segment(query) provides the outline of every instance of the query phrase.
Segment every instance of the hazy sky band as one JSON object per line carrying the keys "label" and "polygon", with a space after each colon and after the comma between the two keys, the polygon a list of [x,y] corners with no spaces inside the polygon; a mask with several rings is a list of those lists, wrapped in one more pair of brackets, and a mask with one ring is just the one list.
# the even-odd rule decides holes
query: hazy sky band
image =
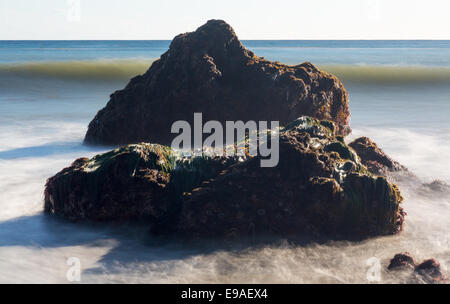
{"label": "hazy sky band", "polygon": [[313,1],[297,0],[280,1],[266,0],[230,0],[226,1],[198,0],[185,1],[177,0],[48,0],[0,0],[0,39],[5,40],[35,39],[39,40],[58,39],[171,39],[179,33],[194,30],[208,19],[224,19],[233,26],[241,39],[450,39],[450,1],[442,0],[317,0]]}

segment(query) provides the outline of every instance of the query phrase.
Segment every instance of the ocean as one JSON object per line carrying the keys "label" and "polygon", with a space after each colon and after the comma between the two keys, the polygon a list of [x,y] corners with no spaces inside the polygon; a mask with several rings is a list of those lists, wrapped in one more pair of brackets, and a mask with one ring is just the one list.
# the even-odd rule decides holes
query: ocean
{"label": "ocean", "polygon": [[[146,71],[153,61],[169,48],[170,41],[0,41],[0,283],[69,283],[66,276],[68,269],[67,260],[72,256],[80,259],[82,270],[81,283],[367,283],[373,257],[380,262],[380,283],[409,283],[409,276],[389,274],[385,269],[391,257],[402,251],[410,251],[418,260],[433,257],[439,260],[444,272],[450,264],[450,197],[444,194],[432,196],[420,195],[406,185],[400,188],[405,198],[404,207],[408,213],[405,230],[400,235],[375,238],[361,242],[333,242],[300,246],[284,240],[257,246],[220,246],[209,244],[187,244],[150,237],[145,228],[71,223],[42,214],[45,180],[79,157],[90,157],[109,148],[87,147],[81,144],[89,122],[106,103],[111,93],[124,87],[130,78]],[[373,139],[384,151],[406,166],[425,182],[440,180],[450,184],[450,163],[447,158],[450,153],[450,41],[365,41],[243,41],[244,45],[260,56],[289,64],[296,64],[308,61],[340,78],[349,92],[353,133],[349,139],[364,135]]]}

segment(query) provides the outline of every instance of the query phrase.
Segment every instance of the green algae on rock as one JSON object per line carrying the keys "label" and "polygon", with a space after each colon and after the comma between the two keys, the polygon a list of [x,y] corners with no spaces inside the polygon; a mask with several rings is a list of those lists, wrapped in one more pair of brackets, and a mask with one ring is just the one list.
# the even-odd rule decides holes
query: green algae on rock
{"label": "green algae on rock", "polygon": [[405,214],[400,205],[402,198],[397,186],[388,182],[385,178],[372,175],[360,161],[356,153],[337,137],[335,123],[303,116],[297,119],[278,131],[280,135],[280,161],[277,167],[263,169],[260,165],[261,156],[249,157],[240,161],[235,157],[200,156],[187,158],[165,146],[146,144],[129,145],[90,159],[80,159],[47,181],[45,195],[45,210],[73,220],[85,219],[101,221],[145,219],[151,225],[154,233],[162,235],[173,233],[185,237],[245,237],[259,235],[274,235],[283,237],[308,236],[314,238],[329,238],[358,239],[372,236],[394,234],[402,229]]}
{"label": "green algae on rock", "polygon": [[[373,176],[360,162],[354,151],[336,137],[334,125],[308,117],[302,117],[287,125],[280,133],[280,163],[275,168],[260,168],[257,161],[258,157],[233,165],[211,181],[199,187],[185,196],[178,230],[180,234],[202,237],[242,237],[258,235],[279,235],[288,237],[302,235],[314,238],[330,238],[359,239],[379,235],[395,234],[402,229],[405,214],[400,204],[403,199],[397,186],[388,182],[385,178]],[[328,145],[333,145],[339,141],[339,149],[327,149]]]}
{"label": "green algae on rock", "polygon": [[178,199],[184,191],[189,191],[202,181],[218,173],[231,159],[206,157],[197,157],[192,160],[185,159],[168,147],[155,144],[141,143],[127,146],[96,156],[91,159],[81,158],[47,181],[45,192],[45,212],[54,213],[71,220],[113,221],[146,220],[158,221],[176,213],[180,203]]}
{"label": "green algae on rock", "polygon": [[367,167],[370,172],[377,175],[382,175],[384,176],[389,175],[390,172],[407,171],[407,168],[397,162],[390,157],[383,151],[379,148],[377,144],[367,137],[361,137],[352,141],[352,142],[348,145],[354,149],[360,158],[362,163]]}
{"label": "green algae on rock", "polygon": [[396,183],[403,187],[407,187],[413,191],[418,195],[429,199],[433,197],[439,198],[450,193],[450,185],[440,180],[435,180],[431,182],[425,182],[417,176],[406,167],[393,159],[388,155],[374,142],[369,138],[365,137],[361,137],[354,140],[348,144],[357,154],[360,159],[362,164],[367,167],[367,170],[373,174],[386,177],[388,181]]}

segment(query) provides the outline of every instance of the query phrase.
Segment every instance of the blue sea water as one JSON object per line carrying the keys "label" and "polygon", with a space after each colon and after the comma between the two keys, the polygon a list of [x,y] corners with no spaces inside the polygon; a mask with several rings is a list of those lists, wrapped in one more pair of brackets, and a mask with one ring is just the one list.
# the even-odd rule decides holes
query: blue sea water
{"label": "blue sea water", "polygon": [[[81,226],[50,219],[42,215],[42,202],[45,180],[79,157],[93,155],[106,149],[82,146],[82,140],[89,122],[108,100],[109,94],[124,87],[132,76],[143,73],[170,46],[170,41],[0,41],[0,282],[65,282],[66,258],[74,255],[82,260],[84,282],[246,282],[287,283],[320,282],[366,282],[366,259],[375,256],[383,262],[400,251],[414,251],[418,258],[438,257],[445,268],[449,261],[449,199],[446,195],[438,199],[415,197],[408,188],[401,188],[406,198],[405,207],[409,213],[406,231],[400,236],[376,239],[360,244],[333,244],[297,247],[285,243],[276,246],[232,252],[220,249],[204,251],[171,244],[150,245],[145,233],[114,228]],[[390,155],[408,167],[423,181],[442,180],[450,184],[450,119],[450,41],[243,41],[244,45],[260,56],[292,65],[309,61],[340,78],[349,92],[353,133],[350,138],[363,135],[371,137]],[[384,282],[405,282],[408,278],[385,275]]]}
{"label": "blue sea water", "polygon": [[[436,123],[445,121],[449,110],[450,82],[450,41],[373,41],[369,40],[349,41],[243,41],[244,45],[260,56],[289,64],[296,64],[309,61],[341,78],[350,93],[352,111],[354,124],[364,123],[370,124],[374,120],[364,117],[370,113],[382,111],[384,115],[372,115],[371,118],[377,118],[376,124],[381,120],[389,125],[405,125],[420,128],[434,127]],[[54,87],[50,90],[46,89],[47,94],[60,89],[67,90],[66,85],[82,81],[101,84],[106,88],[117,89],[124,85],[129,78],[145,71],[152,62],[168,49],[171,41],[1,41],[0,46],[0,88],[3,94],[17,96],[18,92],[34,90],[34,97],[39,98],[38,91],[47,85]],[[385,104],[398,107],[408,112],[399,117],[397,111],[386,111]],[[442,122],[438,127],[448,129],[448,125]],[[429,101],[430,93],[434,96],[433,100]],[[427,107],[421,107],[426,101]]]}
{"label": "blue sea water", "polygon": [[[300,63],[304,61],[310,61],[316,64],[372,64],[443,66],[450,66],[450,40],[310,40],[255,40],[247,41],[243,40],[243,44],[260,56],[290,64]],[[1,41],[0,46],[0,63],[43,61],[96,60],[101,59],[153,59],[157,58],[170,47],[170,40],[150,41]]]}

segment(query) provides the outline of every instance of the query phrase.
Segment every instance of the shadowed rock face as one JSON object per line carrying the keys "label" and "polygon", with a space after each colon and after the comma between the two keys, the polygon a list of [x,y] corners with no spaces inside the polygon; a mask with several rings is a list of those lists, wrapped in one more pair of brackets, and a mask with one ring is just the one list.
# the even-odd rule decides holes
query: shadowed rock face
{"label": "shadowed rock face", "polygon": [[425,183],[417,176],[407,168],[398,162],[394,160],[388,155],[374,142],[370,138],[364,137],[360,137],[348,144],[358,155],[361,161],[372,174],[386,177],[389,181],[400,184],[402,187],[405,186],[415,191],[417,195],[423,196],[429,198],[441,198],[450,194],[450,185],[449,185],[443,181],[437,180],[427,183]]}
{"label": "shadowed rock face", "polygon": [[303,115],[330,120],[336,123],[338,134],[345,135],[350,133],[348,95],[341,82],[334,76],[319,70],[309,63],[290,66],[257,57],[243,46],[230,26],[222,20],[211,20],[194,32],[178,35],[172,42],[169,50],[156,61],[144,75],[133,78],[125,89],[115,92],[105,108],[100,111],[89,125],[85,140],[88,144],[130,144],[144,141],[165,144],[169,144],[174,136],[170,133],[172,122],[179,120],[192,121],[194,112],[202,112],[204,120],[232,121],[243,120],[277,120],[283,125]]}
{"label": "shadowed rock face", "polygon": [[352,142],[348,145],[353,148],[360,158],[362,163],[367,167],[370,172],[374,174],[379,175],[387,176],[390,172],[407,171],[407,168],[403,166],[394,160],[385,153],[379,148],[377,144],[367,137],[359,137]]}
{"label": "shadowed rock face", "polygon": [[170,197],[169,177],[159,163],[171,163],[171,150],[161,146],[144,144],[142,145],[132,145],[90,158],[81,158],[74,161],[70,167],[64,169],[56,175],[47,180],[45,192],[45,211],[57,214],[71,220],[89,220],[98,221],[143,219],[151,217],[157,217],[172,208]]}

